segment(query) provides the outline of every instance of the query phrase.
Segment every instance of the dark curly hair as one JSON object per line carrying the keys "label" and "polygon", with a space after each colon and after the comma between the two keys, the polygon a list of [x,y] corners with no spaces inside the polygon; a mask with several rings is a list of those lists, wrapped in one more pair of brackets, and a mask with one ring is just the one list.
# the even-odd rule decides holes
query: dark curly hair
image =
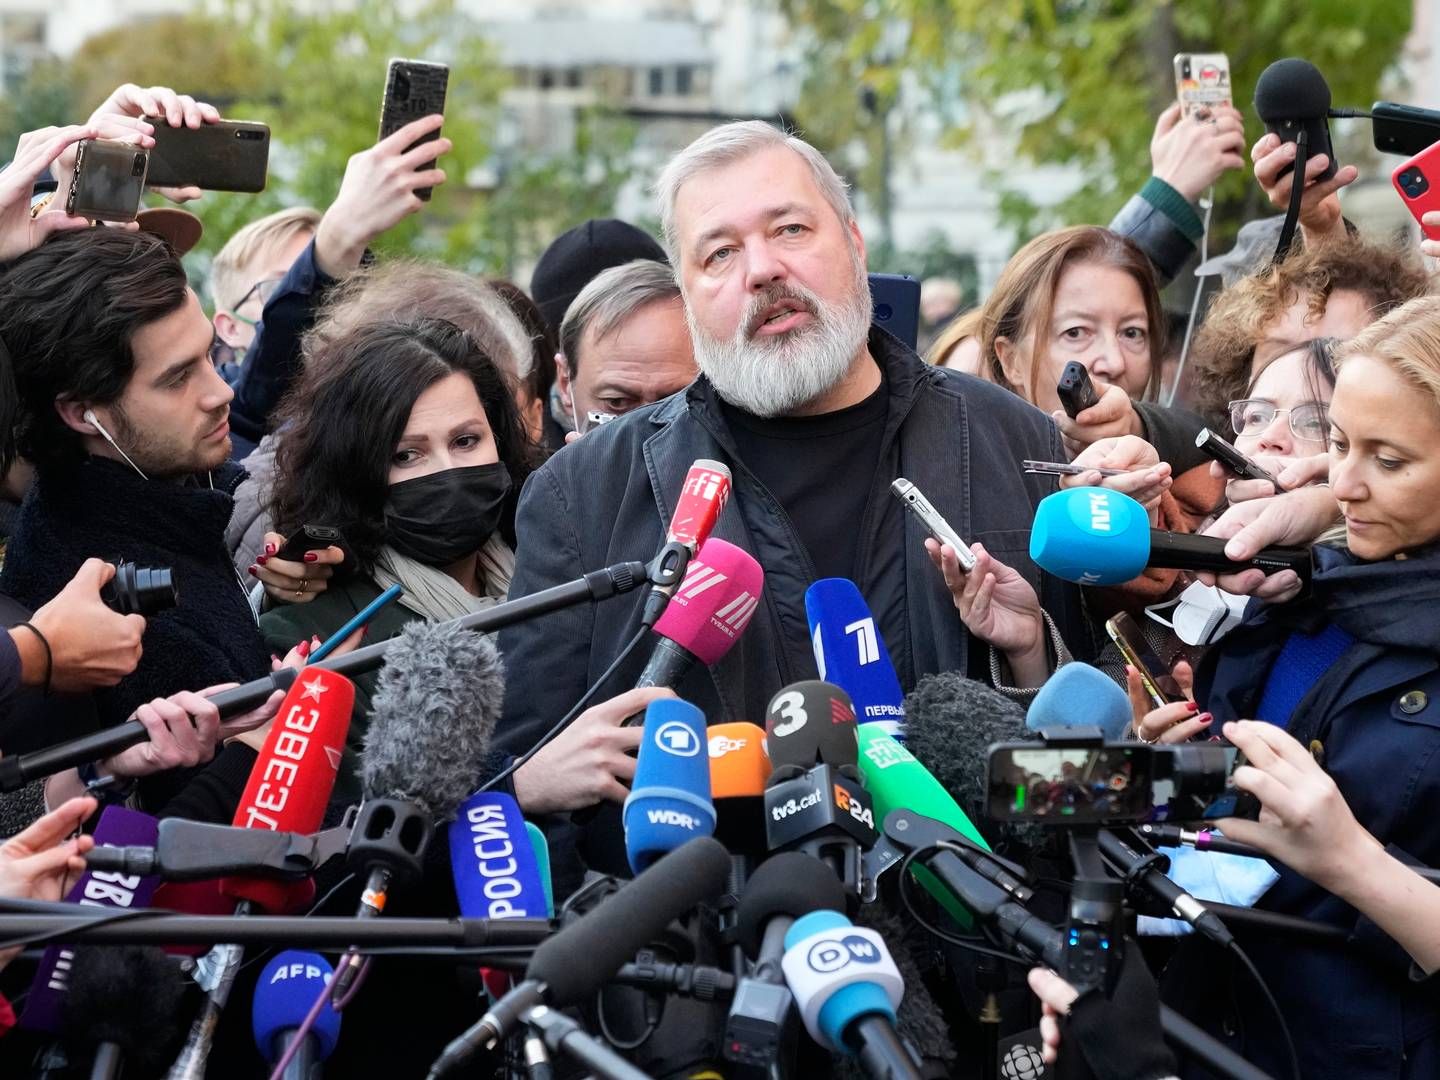
{"label": "dark curly hair", "polygon": [[301,377],[280,406],[275,418],[278,439],[271,509],[278,531],[287,535],[304,524],[339,527],[348,542],[358,570],[368,573],[385,541],[384,512],[391,459],[417,399],[430,386],[456,372],[471,379],[513,484],[499,526],[502,536],[514,547],[514,515],[518,494],[531,469],[531,450],[504,374],[468,333],[442,318],[417,318],[356,324],[318,344]]}

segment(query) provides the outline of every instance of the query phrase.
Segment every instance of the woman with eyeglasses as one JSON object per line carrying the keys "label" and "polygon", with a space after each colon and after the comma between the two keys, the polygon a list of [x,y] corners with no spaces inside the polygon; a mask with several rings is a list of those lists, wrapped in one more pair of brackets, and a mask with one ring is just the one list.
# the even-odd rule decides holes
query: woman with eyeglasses
{"label": "woman with eyeglasses", "polygon": [[[1344,516],[1343,544],[1316,546],[1311,591],[1281,604],[1250,604],[1245,621],[1206,656],[1196,672],[1196,699],[1221,723],[1246,717],[1282,727],[1329,774],[1359,823],[1399,860],[1440,867],[1440,629],[1440,345],[1440,297],[1412,300],[1364,330],[1336,353],[1337,376],[1328,415],[1329,484]],[[1414,979],[1404,949],[1349,904],[1290,868],[1275,864],[1280,877],[1256,906],[1341,928],[1348,939],[1340,949],[1282,933],[1247,935],[1243,946],[1274,992],[1288,1023],[1306,1080],[1406,1080],[1440,1076],[1440,1010],[1431,985]],[[1277,1077],[1290,1070],[1276,1025],[1252,981],[1186,946],[1165,981],[1187,999],[1170,1003],[1213,1030],[1231,1033],[1244,1057]]]}

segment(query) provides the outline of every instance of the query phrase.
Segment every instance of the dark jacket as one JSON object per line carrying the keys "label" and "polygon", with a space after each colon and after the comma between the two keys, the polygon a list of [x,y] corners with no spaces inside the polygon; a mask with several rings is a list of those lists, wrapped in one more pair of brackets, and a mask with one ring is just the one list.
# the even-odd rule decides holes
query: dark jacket
{"label": "dark jacket", "polygon": [[[1022,473],[1021,459],[1064,453],[1051,419],[1008,391],[969,376],[930,366],[882,331],[872,331],[870,347],[888,382],[889,411],[879,463],[857,462],[853,477],[815,477],[816,484],[844,485],[865,495],[854,525],[860,532],[856,581],[870,605],[905,690],[924,674],[958,669],[988,680],[988,649],[973,648],[942,578],[925,553],[921,528],[889,493],[890,481],[902,475],[914,481],[963,538],[977,542],[1030,579],[1072,651],[1084,658],[1094,655],[1076,587],[1042,574],[1027,556],[1034,506],[1053,489],[1053,481]],[[710,722],[761,721],[770,696],[792,681],[817,678],[803,598],[816,573],[787,515],[738,459],[711,385],[702,376],[685,391],[595,430],[554,456],[527,481],[517,516],[517,565],[510,595],[526,595],[615,562],[650,558],[658,549],[687,470],[697,457],[726,461],[734,473],[734,490],[714,534],[753,553],[766,572],[761,606],[736,647],[712,669],[696,669],[679,685],[678,694],[702,708]],[[499,644],[507,666],[507,702],[497,739],[508,751],[520,753],[571,708],[637,629],[642,601],[638,593],[555,613],[502,631]],[[617,673],[600,699],[633,685],[651,648],[647,641]]]}
{"label": "dark jacket", "polygon": [[[1275,658],[1291,632],[1337,623],[1357,640],[1309,691],[1291,718],[1289,728],[1304,744],[1321,743],[1323,764],[1361,824],[1402,861],[1440,866],[1440,624],[1434,616],[1440,600],[1440,551],[1402,561],[1363,564],[1343,550],[1318,548],[1315,599],[1271,609],[1260,605],[1210,653],[1197,672],[1196,695],[1219,721],[1253,716]],[[1281,877],[1257,906],[1343,927],[1351,934],[1351,946],[1344,951],[1310,946],[1280,935],[1248,935],[1242,942],[1284,1009],[1306,1080],[1406,1080],[1440,1076],[1440,1015],[1433,985],[1411,983],[1409,958],[1373,922],[1305,878],[1277,864]],[[1207,1005],[1212,1026],[1219,1027],[1232,993],[1244,1032],[1244,1056],[1276,1076],[1285,1075],[1284,1059],[1266,1007],[1249,981],[1239,974],[1216,993],[1198,975],[1220,967],[1212,963],[1183,964],[1172,981],[1188,981],[1190,994]]]}
{"label": "dark jacket", "polygon": [[144,481],[126,464],[92,456],[76,467],[41,470],[22,507],[0,578],[0,590],[33,610],[58,593],[88,557],[129,559],[142,567],[171,567],[178,596],[177,606],[150,616],[142,642],[143,652],[138,668],[115,687],[94,692],[99,724],[106,727],[128,718],[139,704],[183,690],[198,690],[220,682],[252,680],[269,672],[269,662],[251,608],[225,547],[224,530],[231,511],[230,490],[244,472],[231,464],[213,471],[214,490],[205,476],[183,482]]}

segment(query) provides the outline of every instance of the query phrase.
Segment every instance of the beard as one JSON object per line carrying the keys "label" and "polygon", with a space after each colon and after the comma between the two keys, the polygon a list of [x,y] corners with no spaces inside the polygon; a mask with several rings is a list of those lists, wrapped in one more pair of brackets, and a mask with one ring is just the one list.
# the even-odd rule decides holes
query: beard
{"label": "beard", "polygon": [[[181,438],[175,433],[156,434],[142,430],[117,403],[112,409],[115,426],[113,435],[120,448],[129,458],[131,462],[146,478],[172,480],[219,468],[229,457],[232,450],[232,442],[229,436],[217,443],[203,443],[196,437]],[[213,430],[228,415],[229,407],[209,416],[203,426],[202,434]]]}
{"label": "beard", "polygon": [[[872,304],[862,264],[852,251],[850,263],[852,281],[848,297],[833,305],[800,284],[775,285],[751,296],[731,338],[712,338],[696,321],[688,304],[684,305],[697,365],[724,401],[753,415],[770,418],[787,414],[829,392],[843,380],[867,338],[872,318]],[[780,335],[756,337],[765,310],[782,301],[790,301],[812,316],[805,325]]]}

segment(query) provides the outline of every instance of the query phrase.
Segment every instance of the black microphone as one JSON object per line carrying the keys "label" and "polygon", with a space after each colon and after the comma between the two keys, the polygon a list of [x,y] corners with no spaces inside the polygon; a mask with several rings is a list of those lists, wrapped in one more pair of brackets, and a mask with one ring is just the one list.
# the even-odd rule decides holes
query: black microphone
{"label": "black microphone", "polygon": [[1172,881],[1166,874],[1169,867],[1168,858],[1152,850],[1147,853],[1137,852],[1115,832],[1102,830],[1097,835],[1097,843],[1102,856],[1120,875],[1127,885],[1140,889],[1158,899],[1166,909],[1224,948],[1234,947],[1235,940],[1222,921],[1201,902]]}
{"label": "black microphone", "polygon": [[[349,861],[369,873],[356,916],[367,919],[382,914],[390,887],[419,878],[434,821],[453,819],[457,810],[478,784],[477,770],[488,753],[503,701],[504,675],[499,653],[489,637],[457,629],[453,625],[412,622],[392,642],[385,666],[379,676],[361,761],[362,803],[349,846]],[[354,981],[363,959],[353,949],[339,962],[331,987],[333,1000],[340,1000]]]}
{"label": "black microphone", "polygon": [[[1254,105],[1268,132],[1279,135],[1284,142],[1295,142],[1303,130],[1310,157],[1324,152],[1330,161],[1317,180],[1328,180],[1336,173],[1337,165],[1331,144],[1327,117],[1331,106],[1331,91],[1322,73],[1307,60],[1292,57],[1274,61],[1260,74],[1255,86]],[[1294,166],[1288,166],[1277,175],[1284,177]]]}
{"label": "black microphone", "polygon": [[151,1076],[165,1071],[179,1050],[186,1030],[183,1009],[188,980],[183,976],[176,959],[165,954],[159,946],[114,946],[88,945],[75,949],[62,1010],[64,1038],[70,1048],[94,1048],[91,1078],[114,1078],[123,1070],[130,1076]]}
{"label": "black microphone", "polygon": [[658,860],[591,911],[539,945],[532,956],[523,981],[500,1000],[472,1028],[450,1043],[429,1070],[433,1080],[457,1067],[481,1046],[494,1046],[537,1007],[565,1008],[588,999],[643,947],[664,930],[669,923],[703,901],[721,894],[730,870],[730,858],[722,844],[706,836],[691,841]]}

